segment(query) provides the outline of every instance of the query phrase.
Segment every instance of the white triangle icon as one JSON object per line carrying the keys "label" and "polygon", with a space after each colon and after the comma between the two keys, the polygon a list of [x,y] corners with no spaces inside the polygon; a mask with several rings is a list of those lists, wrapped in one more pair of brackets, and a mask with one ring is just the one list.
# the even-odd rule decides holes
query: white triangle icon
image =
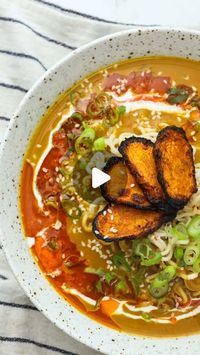
{"label": "white triangle icon", "polygon": [[97,168],[93,168],[92,171],[92,187],[95,188],[96,188],[100,186],[110,180],[111,178],[110,176]]}

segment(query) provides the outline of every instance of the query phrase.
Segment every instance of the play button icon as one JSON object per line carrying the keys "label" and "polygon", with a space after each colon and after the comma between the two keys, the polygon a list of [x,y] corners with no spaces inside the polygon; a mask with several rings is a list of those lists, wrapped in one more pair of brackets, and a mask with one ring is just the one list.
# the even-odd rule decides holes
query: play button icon
{"label": "play button icon", "polygon": [[97,168],[94,167],[92,170],[92,188],[96,188],[100,186],[105,183],[111,179],[110,176]]}

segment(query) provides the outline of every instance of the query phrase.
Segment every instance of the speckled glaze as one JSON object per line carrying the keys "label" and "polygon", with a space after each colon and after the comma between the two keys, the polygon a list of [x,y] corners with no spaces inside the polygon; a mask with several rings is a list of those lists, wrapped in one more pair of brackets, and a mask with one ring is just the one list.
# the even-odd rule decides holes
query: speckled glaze
{"label": "speckled glaze", "polygon": [[10,123],[2,150],[0,170],[0,186],[1,202],[0,219],[2,243],[11,267],[24,290],[36,307],[57,326],[76,339],[95,349],[107,354],[118,355],[122,354],[151,355],[166,355],[174,354],[179,355],[200,354],[200,335],[181,338],[161,339],[155,339],[132,336],[112,330],[97,323],[80,313],[59,296],[41,273],[30,254],[28,245],[23,235],[20,223],[18,204],[18,191],[19,177],[23,155],[32,132],[38,121],[45,111],[47,107],[53,103],[58,95],[69,87],[77,80],[89,73],[107,64],[128,58],[159,55],[176,56],[200,60],[200,32],[195,32],[169,29],[147,28],[140,30],[129,30],[102,38],[73,52],[45,74],[34,86],[25,97]]}

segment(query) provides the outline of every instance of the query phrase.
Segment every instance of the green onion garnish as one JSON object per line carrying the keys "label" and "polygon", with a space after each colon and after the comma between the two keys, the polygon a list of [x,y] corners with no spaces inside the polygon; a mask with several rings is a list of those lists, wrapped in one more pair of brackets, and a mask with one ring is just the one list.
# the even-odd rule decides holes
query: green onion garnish
{"label": "green onion garnish", "polygon": [[173,266],[167,266],[160,274],[158,277],[159,277],[159,280],[164,280],[168,282],[172,280],[176,275],[176,268]]}
{"label": "green onion garnish", "polygon": [[116,254],[112,256],[112,260],[115,266],[116,266],[119,268],[125,269],[124,270],[129,272],[131,271],[131,267],[130,266],[126,260],[124,256],[123,251],[122,253],[121,251]]}
{"label": "green onion garnish", "polygon": [[170,233],[171,231],[172,236],[176,237],[177,239],[182,240],[188,239],[188,232],[185,225],[181,223],[180,223],[175,226],[176,227],[171,228]]}
{"label": "green onion garnish", "polygon": [[174,251],[174,256],[177,260],[181,260],[183,257],[183,253],[184,255],[183,249],[180,247],[176,247]]}
{"label": "green onion garnish", "polygon": [[152,297],[156,298],[160,298],[164,296],[168,291],[169,286],[167,281],[165,280],[161,280],[157,278],[155,278],[151,283],[149,287],[149,291]]}
{"label": "green onion garnish", "polygon": [[96,139],[93,144],[93,150],[96,151],[104,151],[106,146],[106,145],[104,137],[99,137],[101,138]]}
{"label": "green onion garnish", "polygon": [[85,128],[84,130],[78,138],[76,139],[75,144],[75,149],[77,153],[77,154],[84,155],[88,154],[92,149],[93,142],[95,138],[95,133],[94,129],[90,128]]}
{"label": "green onion garnish", "polygon": [[200,271],[200,257],[198,257],[196,261],[194,263],[192,268],[195,273],[199,273]]}
{"label": "green onion garnish", "polygon": [[200,252],[199,246],[196,245],[191,243],[190,246],[189,244],[185,250],[184,255],[184,261],[186,265],[193,265],[196,261],[199,256]]}
{"label": "green onion garnish", "polygon": [[194,216],[190,222],[187,228],[188,233],[190,237],[196,239],[200,238],[200,216],[196,215],[198,216]]}
{"label": "green onion garnish", "polygon": [[118,293],[128,293],[129,289],[126,281],[124,280],[120,280],[115,286],[115,292]]}

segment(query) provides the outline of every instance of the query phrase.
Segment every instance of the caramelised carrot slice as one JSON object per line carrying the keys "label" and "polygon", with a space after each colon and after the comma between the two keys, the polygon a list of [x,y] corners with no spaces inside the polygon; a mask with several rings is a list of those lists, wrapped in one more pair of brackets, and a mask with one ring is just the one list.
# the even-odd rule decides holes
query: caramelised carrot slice
{"label": "caramelised carrot slice", "polygon": [[136,209],[132,207],[123,205],[107,205],[103,210],[98,213],[93,222],[93,231],[96,237],[106,242],[116,241],[126,239],[134,239],[146,236],[158,229],[162,224],[171,220],[176,216],[174,214],[168,215],[161,211],[147,211]]}
{"label": "caramelised carrot slice", "polygon": [[123,159],[118,157],[111,157],[107,162],[104,168],[104,172],[110,175],[111,179],[106,183],[101,186],[101,191],[104,198],[109,202],[128,205],[141,209],[155,209],[155,206],[151,205],[145,196],[142,190],[137,183],[135,178],[130,172],[125,163]]}
{"label": "caramelised carrot slice", "polygon": [[143,138],[133,136],[123,141],[119,147],[119,151],[122,155],[125,160],[127,165],[139,184],[150,203],[151,203],[159,208],[164,208],[166,203],[165,195],[159,182],[158,183],[156,166],[154,158],[153,151],[154,144],[150,140]]}
{"label": "caramelised carrot slice", "polygon": [[175,126],[168,126],[159,132],[154,148],[154,153],[158,174],[158,178],[161,185],[162,186],[168,201],[171,206],[175,208],[183,208],[185,204],[189,201],[193,193],[197,192],[197,187],[195,175],[195,169],[194,165],[192,147],[188,141],[184,130]]}

